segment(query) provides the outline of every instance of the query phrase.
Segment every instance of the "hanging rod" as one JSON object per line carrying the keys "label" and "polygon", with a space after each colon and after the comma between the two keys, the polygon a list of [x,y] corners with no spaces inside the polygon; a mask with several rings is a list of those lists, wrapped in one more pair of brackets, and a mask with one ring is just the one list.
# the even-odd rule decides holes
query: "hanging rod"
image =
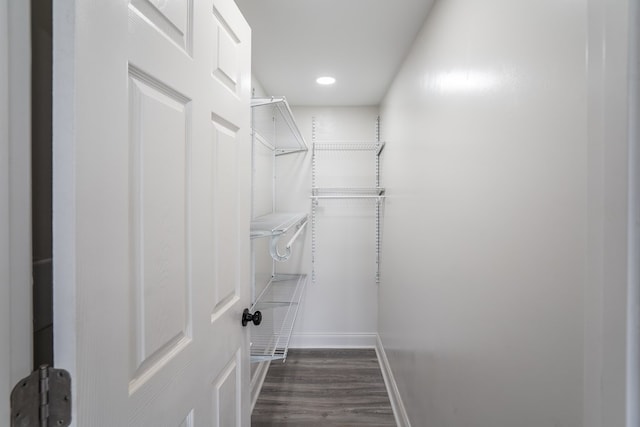
{"label": "hanging rod", "polygon": [[308,222],[308,221],[304,220],[306,221],[300,225],[298,229],[294,235],[287,244],[286,247],[289,251],[294,242],[298,237],[306,226],[307,226]]}
{"label": "hanging rod", "polygon": [[383,199],[387,197],[383,195],[324,195],[322,196],[310,196],[311,199]]}
{"label": "hanging rod", "polygon": [[374,151],[378,156],[385,146],[385,142],[381,142],[377,141],[373,142],[367,141],[323,141],[321,142],[317,141],[313,143],[315,151]]}
{"label": "hanging rod", "polygon": [[385,197],[385,189],[381,187],[365,188],[352,188],[347,187],[343,188],[313,188],[311,197],[313,200],[322,199],[375,199],[379,200]]}

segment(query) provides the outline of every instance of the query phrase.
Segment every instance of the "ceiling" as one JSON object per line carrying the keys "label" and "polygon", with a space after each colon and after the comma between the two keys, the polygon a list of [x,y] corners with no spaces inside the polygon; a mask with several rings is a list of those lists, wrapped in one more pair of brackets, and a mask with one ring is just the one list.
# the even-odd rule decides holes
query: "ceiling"
{"label": "ceiling", "polygon": [[[291,105],[315,106],[378,105],[382,99],[425,19],[434,0],[235,0],[252,29],[252,61],[253,73],[269,95],[286,96]],[[333,86],[320,86],[315,82],[316,78],[325,75],[334,76],[337,81]]]}

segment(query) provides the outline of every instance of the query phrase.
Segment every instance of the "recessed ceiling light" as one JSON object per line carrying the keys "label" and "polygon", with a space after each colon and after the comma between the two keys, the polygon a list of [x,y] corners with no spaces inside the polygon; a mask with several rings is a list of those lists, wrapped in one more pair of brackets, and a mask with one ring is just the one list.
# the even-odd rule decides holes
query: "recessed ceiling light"
{"label": "recessed ceiling light", "polygon": [[321,85],[331,85],[335,83],[336,81],[337,80],[333,77],[328,76],[325,76],[317,78],[316,82]]}

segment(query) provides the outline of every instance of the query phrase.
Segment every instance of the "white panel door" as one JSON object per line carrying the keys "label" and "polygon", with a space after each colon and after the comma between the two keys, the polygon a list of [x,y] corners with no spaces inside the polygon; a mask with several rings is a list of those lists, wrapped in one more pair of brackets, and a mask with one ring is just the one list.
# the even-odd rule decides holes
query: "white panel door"
{"label": "white panel door", "polygon": [[250,162],[249,116],[250,78],[250,29],[232,0],[149,0],[109,1],[61,0],[54,2],[54,341],[56,366],[71,371],[74,394],[74,423],[78,426],[249,426],[249,385],[248,328],[241,328],[241,311],[248,305]]}

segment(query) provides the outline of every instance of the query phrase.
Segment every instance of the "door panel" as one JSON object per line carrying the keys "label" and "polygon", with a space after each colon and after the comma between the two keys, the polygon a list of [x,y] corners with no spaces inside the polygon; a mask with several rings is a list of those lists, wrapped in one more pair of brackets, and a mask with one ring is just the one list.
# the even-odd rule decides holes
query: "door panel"
{"label": "door panel", "polygon": [[130,4],[131,10],[145,20],[160,33],[173,42],[177,46],[190,55],[192,51],[192,44],[193,34],[192,30],[193,18],[193,0],[179,1],[149,0],[132,0]]}
{"label": "door panel", "polygon": [[215,196],[213,200],[214,222],[214,230],[213,239],[215,243],[214,259],[214,280],[212,284],[214,289],[212,320],[225,313],[240,296],[240,283],[234,272],[239,268],[234,260],[238,259],[239,236],[237,227],[231,227],[227,225],[237,223],[237,219],[233,216],[233,210],[229,210],[228,206],[238,206],[238,187],[229,184],[237,181],[236,156],[239,135],[236,127],[216,116],[212,116],[212,141],[213,153],[211,161],[213,167],[213,192]]}
{"label": "door panel", "polygon": [[241,400],[242,376],[241,371],[240,354],[238,351],[234,357],[220,373],[212,385],[213,401],[213,426],[218,427],[229,427],[243,425],[240,423],[242,406],[240,404]]}
{"label": "door panel", "polygon": [[217,54],[213,58],[213,74],[220,82],[228,87],[230,91],[237,94],[240,89],[238,85],[238,80],[241,74],[239,67],[240,41],[238,37],[234,32],[218,10],[214,8],[213,13],[214,17],[213,24],[215,38],[214,42],[217,47]]}
{"label": "door panel", "polygon": [[194,414],[192,409],[179,426],[180,427],[193,427],[194,425]]}
{"label": "door panel", "polygon": [[151,370],[158,369],[190,342],[192,337],[191,329],[192,315],[190,303],[191,285],[187,268],[187,231],[190,225],[187,214],[187,195],[191,192],[187,180],[190,171],[187,162],[191,142],[187,130],[191,124],[188,99],[170,88],[132,68],[129,81],[130,95],[129,114],[131,162],[130,189],[130,204],[132,215],[129,247],[132,252],[132,301],[131,328],[134,344],[131,348],[133,359],[130,393],[139,387],[141,377]]}
{"label": "door panel", "polygon": [[[249,165],[250,30],[232,0],[132,0],[128,2],[100,2],[89,5],[79,0],[61,0],[57,6],[57,51],[62,60],[55,64],[59,117],[54,120],[54,155],[57,159],[54,175],[55,293],[55,355],[61,366],[71,371],[74,383],[76,425],[189,426],[212,425],[216,419],[225,426],[248,426],[248,334],[239,321],[243,308],[248,305]],[[74,15],[75,32],[59,26],[66,17]],[[71,65],[63,60],[69,46],[73,46]]]}

